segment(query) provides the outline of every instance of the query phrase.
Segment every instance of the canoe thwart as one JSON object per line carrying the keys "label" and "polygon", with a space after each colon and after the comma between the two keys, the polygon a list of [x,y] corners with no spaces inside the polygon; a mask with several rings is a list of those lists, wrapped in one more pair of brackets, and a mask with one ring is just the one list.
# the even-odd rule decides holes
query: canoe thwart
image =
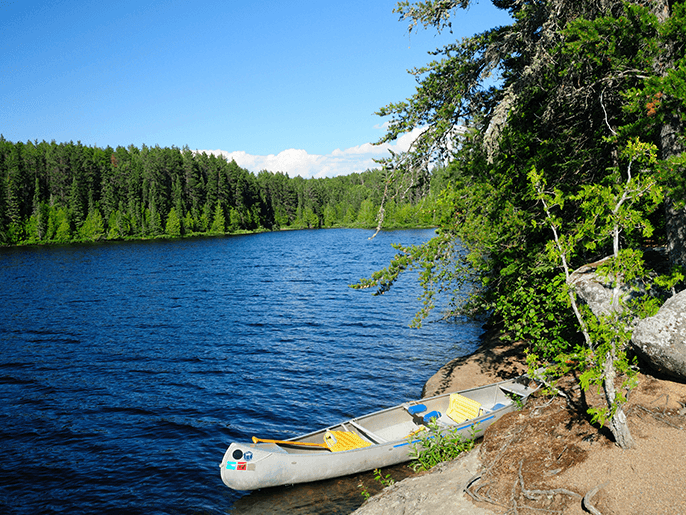
{"label": "canoe thwart", "polygon": [[507,393],[511,393],[517,395],[521,397],[526,397],[532,393],[532,390],[525,385],[517,383],[511,383],[504,385],[500,386],[501,390]]}
{"label": "canoe thwart", "polygon": [[363,433],[376,444],[386,443],[387,441],[372,432],[359,424],[353,420],[350,420],[349,423],[355,427],[359,431]]}

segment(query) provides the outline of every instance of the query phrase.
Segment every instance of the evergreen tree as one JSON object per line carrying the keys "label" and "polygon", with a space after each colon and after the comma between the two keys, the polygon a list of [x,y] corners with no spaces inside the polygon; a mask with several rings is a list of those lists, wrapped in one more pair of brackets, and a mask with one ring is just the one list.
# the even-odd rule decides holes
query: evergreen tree
{"label": "evergreen tree", "polygon": [[55,241],[62,243],[67,243],[71,241],[72,237],[72,230],[69,212],[68,212],[66,208],[59,208],[56,213],[55,220],[55,235],[54,237]]}
{"label": "evergreen tree", "polygon": [[238,212],[235,208],[231,207],[229,210],[229,230],[232,232],[239,230],[241,222],[240,214]]}
{"label": "evergreen tree", "polygon": [[172,207],[167,218],[166,229],[166,234],[171,237],[175,238],[181,236],[182,231],[181,220],[178,215],[176,209]]}
{"label": "evergreen tree", "polygon": [[197,224],[195,219],[192,215],[189,210],[183,220],[183,226],[186,233],[194,233],[197,229]]}
{"label": "evergreen tree", "polygon": [[79,234],[81,238],[90,241],[96,241],[102,238],[105,234],[104,223],[103,218],[98,208],[94,207],[88,214],[85,221],[79,229]]}
{"label": "evergreen tree", "polygon": [[219,200],[217,200],[215,209],[213,219],[212,225],[210,230],[212,233],[225,234],[225,218],[223,209]]}

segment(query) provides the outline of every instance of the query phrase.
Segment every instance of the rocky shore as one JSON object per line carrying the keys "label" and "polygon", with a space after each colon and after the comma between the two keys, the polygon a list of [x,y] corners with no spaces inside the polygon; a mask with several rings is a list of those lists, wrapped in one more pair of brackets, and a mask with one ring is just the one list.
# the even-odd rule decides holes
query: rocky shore
{"label": "rocky shore", "polygon": [[[586,513],[619,514],[686,514],[686,491],[683,487],[686,463],[686,385],[658,375],[645,368],[639,376],[639,386],[632,392],[626,407],[631,430],[636,440],[636,448],[625,451],[614,445],[608,432],[590,424],[581,407],[602,402],[595,394],[582,397],[580,390],[570,381],[565,398],[533,397],[521,411],[510,413],[488,429],[481,443],[471,452],[422,474],[414,475],[384,490],[355,511],[355,515],[444,514],[564,513],[573,515]],[[525,370],[522,345],[502,344],[496,332],[487,332],[477,353],[450,361],[425,384],[424,396],[476,386],[515,376]]]}

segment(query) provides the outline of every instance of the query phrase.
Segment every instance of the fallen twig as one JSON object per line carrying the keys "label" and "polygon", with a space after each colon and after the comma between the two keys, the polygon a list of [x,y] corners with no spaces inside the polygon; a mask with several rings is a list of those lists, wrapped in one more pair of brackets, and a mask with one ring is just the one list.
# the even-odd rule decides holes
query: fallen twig
{"label": "fallen twig", "polygon": [[[517,508],[516,495],[516,490],[518,482],[516,478],[512,488],[511,500],[513,508],[514,515],[518,514]],[[521,467],[521,462],[520,465]]]}
{"label": "fallen twig", "polygon": [[551,405],[556,399],[556,397],[551,397],[549,401],[546,403],[542,405],[534,407],[536,408],[534,409],[540,409],[545,408]]}
{"label": "fallen twig", "polygon": [[556,489],[544,490],[529,490],[525,487],[522,474],[523,459],[520,463],[518,475],[523,495],[528,499],[533,500],[538,500],[536,496],[551,496],[556,494],[567,495],[580,498],[583,496],[575,492],[561,488]]}
{"label": "fallen twig", "polygon": [[[478,493],[482,488],[490,484],[490,481],[477,486],[475,486],[480,480],[487,478],[493,468],[499,461],[510,444],[517,439],[518,435],[523,431],[524,427],[520,427],[518,431],[514,432],[510,438],[500,449],[497,457],[492,460],[490,465],[479,474],[471,478],[468,482],[465,488],[465,492],[469,494],[474,500],[486,502],[500,506],[504,506],[491,499],[489,494],[487,498],[482,496]],[[471,489],[474,486],[473,492]]]}
{"label": "fallen twig", "polygon": [[473,492],[467,488],[465,492],[471,496],[474,501],[479,502],[485,502],[497,506],[501,507],[505,507],[504,505],[497,502],[492,499],[490,495],[490,489],[486,492],[485,496],[480,494],[480,490],[485,487],[490,485],[492,483],[487,483],[478,486],[474,492]]}
{"label": "fallen twig", "polygon": [[633,408],[649,414],[654,418],[659,420],[664,423],[676,429],[680,430],[684,429],[680,426],[678,426],[669,421],[662,413],[650,409],[640,405],[635,405]]}
{"label": "fallen twig", "polygon": [[663,412],[667,406],[669,402],[669,394],[662,394],[649,404],[655,404],[661,399],[664,397],[665,397],[665,404],[663,408]]}
{"label": "fallen twig", "polygon": [[597,486],[585,494],[582,500],[582,506],[587,510],[594,515],[602,515],[602,513],[593,506],[590,501],[597,493],[601,488],[602,488],[609,483],[606,482]]}
{"label": "fallen twig", "polygon": [[528,426],[524,425],[517,430],[506,443],[501,448],[497,457],[492,460],[491,464],[488,468],[483,471],[482,477],[487,475],[490,471],[498,462],[506,450],[512,442],[516,441],[516,437],[518,437],[521,432]]}

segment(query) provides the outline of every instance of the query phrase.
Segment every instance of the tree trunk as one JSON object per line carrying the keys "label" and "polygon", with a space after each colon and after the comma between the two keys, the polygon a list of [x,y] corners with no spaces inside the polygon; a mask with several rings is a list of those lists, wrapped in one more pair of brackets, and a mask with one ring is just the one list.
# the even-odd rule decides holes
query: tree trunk
{"label": "tree trunk", "polygon": [[671,199],[666,199],[665,204],[665,214],[667,234],[667,249],[672,263],[686,268],[686,208],[677,209]]}
{"label": "tree trunk", "polygon": [[[665,217],[667,236],[667,249],[672,263],[677,265],[686,266],[686,209],[677,209],[671,199],[667,198],[665,202]],[[661,158],[664,159],[681,154],[684,150],[679,140],[679,136],[683,131],[683,123],[677,113],[666,118],[661,129],[660,138],[660,146]],[[654,70],[658,75],[665,76],[669,70],[675,68],[674,50],[672,45],[665,50],[664,58],[655,61]],[[671,16],[670,0],[654,0],[650,8],[662,24]]]}
{"label": "tree trunk", "polygon": [[[614,437],[617,444],[623,449],[631,449],[634,445],[634,441],[630,432],[625,414],[621,405],[617,407],[609,421],[609,427]],[[610,409],[616,404],[616,391],[615,386],[616,372],[614,366],[614,351],[607,354],[604,366],[604,388],[607,404]]]}

